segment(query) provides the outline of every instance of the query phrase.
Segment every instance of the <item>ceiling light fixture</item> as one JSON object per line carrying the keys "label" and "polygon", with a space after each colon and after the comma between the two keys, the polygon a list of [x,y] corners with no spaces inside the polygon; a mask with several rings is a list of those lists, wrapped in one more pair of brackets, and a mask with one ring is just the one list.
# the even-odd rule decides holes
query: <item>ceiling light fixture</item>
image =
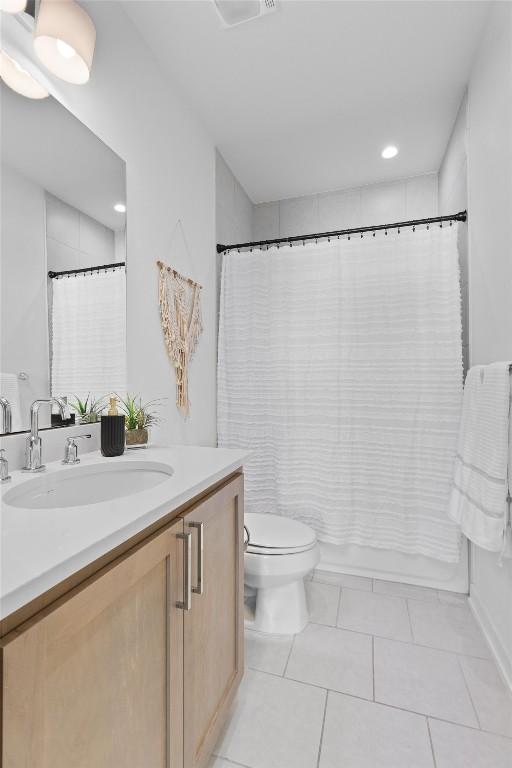
{"label": "ceiling light fixture", "polygon": [[398,149],[397,147],[393,145],[389,145],[384,148],[381,153],[382,158],[386,159],[390,159],[395,157],[398,153]]}
{"label": "ceiling light fixture", "polygon": [[126,211],[126,205],[123,203],[116,203],[114,206],[114,210],[119,213],[125,213]]}
{"label": "ceiling light fixture", "polygon": [[89,15],[73,0],[41,0],[34,36],[34,48],[39,58],[48,69],[63,80],[75,84],[83,84],[89,80],[95,47],[96,33],[95,27]]}
{"label": "ceiling light fixture", "polygon": [[15,14],[24,11],[28,0],[0,0],[0,10],[8,13]]}
{"label": "ceiling light fixture", "polygon": [[23,96],[33,99],[42,99],[48,97],[49,93],[33,76],[13,59],[4,51],[0,51],[0,78],[13,90]]}

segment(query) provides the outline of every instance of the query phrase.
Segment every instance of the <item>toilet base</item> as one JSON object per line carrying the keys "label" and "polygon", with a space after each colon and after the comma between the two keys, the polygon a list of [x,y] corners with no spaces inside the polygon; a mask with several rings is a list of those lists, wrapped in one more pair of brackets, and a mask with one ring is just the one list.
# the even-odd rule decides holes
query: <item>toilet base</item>
{"label": "toilet base", "polygon": [[288,635],[301,633],[308,623],[309,617],[306,599],[304,580],[302,578],[284,585],[257,589],[254,621],[246,623],[250,628],[264,633]]}

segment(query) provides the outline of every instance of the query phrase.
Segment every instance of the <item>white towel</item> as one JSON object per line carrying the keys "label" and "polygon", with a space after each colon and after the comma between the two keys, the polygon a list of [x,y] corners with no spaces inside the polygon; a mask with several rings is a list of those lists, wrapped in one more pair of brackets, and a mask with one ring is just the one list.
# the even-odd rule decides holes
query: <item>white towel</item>
{"label": "white towel", "polygon": [[448,515],[461,526],[462,531],[469,539],[482,548],[511,555],[508,486],[510,411],[511,388],[509,362],[500,362],[485,366],[475,366],[467,373],[453,484]]}
{"label": "white towel", "polygon": [[12,421],[12,430],[13,432],[21,430],[21,412],[20,399],[19,380],[17,374],[5,373],[0,373],[0,396],[1,396],[7,399],[11,407]]}

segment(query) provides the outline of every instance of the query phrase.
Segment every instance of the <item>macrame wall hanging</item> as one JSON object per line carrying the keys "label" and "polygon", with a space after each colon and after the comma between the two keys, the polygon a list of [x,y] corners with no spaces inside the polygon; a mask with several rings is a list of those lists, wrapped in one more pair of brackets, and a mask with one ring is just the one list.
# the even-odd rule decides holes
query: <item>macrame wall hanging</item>
{"label": "macrame wall hanging", "polygon": [[159,268],[159,300],[162,330],[168,354],[175,368],[176,380],[176,403],[178,408],[186,417],[189,413],[190,403],[188,397],[188,371],[190,362],[203,329],[201,316],[200,297],[202,286],[190,279],[183,276],[178,272],[161,261],[156,261]]}

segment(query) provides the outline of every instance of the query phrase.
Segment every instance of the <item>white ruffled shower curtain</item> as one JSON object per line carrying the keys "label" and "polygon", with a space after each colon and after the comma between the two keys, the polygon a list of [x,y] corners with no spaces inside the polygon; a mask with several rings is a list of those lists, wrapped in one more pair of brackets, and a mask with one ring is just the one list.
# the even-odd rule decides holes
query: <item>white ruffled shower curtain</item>
{"label": "white ruffled shower curtain", "polygon": [[337,544],[355,544],[419,554],[453,563],[459,560],[460,533],[447,514],[462,395],[462,360],[457,226],[393,230],[336,241],[224,254],[220,312],[218,375],[218,445],[252,449],[246,468],[246,511],[276,513],[296,518],[314,527],[320,540]]}

